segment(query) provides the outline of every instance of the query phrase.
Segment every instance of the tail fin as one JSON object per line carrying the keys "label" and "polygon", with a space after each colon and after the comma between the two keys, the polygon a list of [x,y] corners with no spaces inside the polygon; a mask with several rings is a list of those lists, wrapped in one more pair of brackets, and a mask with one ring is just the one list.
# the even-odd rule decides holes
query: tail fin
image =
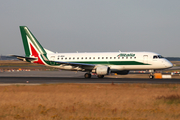
{"label": "tail fin", "polygon": [[20,26],[20,29],[23,43],[24,47],[25,53],[26,56],[24,57],[30,58],[28,57],[32,58],[36,58],[36,60],[32,62],[35,63],[41,64],[45,65],[48,60],[47,56],[47,52],[45,50],[37,40],[31,32],[26,26]]}
{"label": "tail fin", "polygon": [[23,42],[25,53],[26,57],[30,57],[33,56],[35,57],[40,54],[44,55],[47,54],[43,47],[41,45],[34,36],[29,29],[25,26],[20,26],[20,29]]}

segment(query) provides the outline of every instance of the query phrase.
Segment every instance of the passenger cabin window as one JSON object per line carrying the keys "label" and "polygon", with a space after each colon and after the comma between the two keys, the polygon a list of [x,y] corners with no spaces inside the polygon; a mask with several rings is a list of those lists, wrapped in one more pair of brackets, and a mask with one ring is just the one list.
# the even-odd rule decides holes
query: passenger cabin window
{"label": "passenger cabin window", "polygon": [[100,59],[100,57],[97,58]]}
{"label": "passenger cabin window", "polygon": [[72,57],[69,57],[69,61],[71,58]]}
{"label": "passenger cabin window", "polygon": [[104,57],[101,58],[104,59]]}
{"label": "passenger cabin window", "polygon": [[83,59],[83,58],[84,57],[80,58]]}
{"label": "passenger cabin window", "polygon": [[63,60],[63,58],[60,59]]}
{"label": "passenger cabin window", "polygon": [[95,57],[92,58],[95,59]]}
{"label": "passenger cabin window", "polygon": [[87,59],[87,57],[84,58]]}
{"label": "passenger cabin window", "polygon": [[75,57],[72,58],[75,59]]}
{"label": "passenger cabin window", "polygon": [[105,58],[108,59],[108,57]]}
{"label": "passenger cabin window", "polygon": [[88,58],[91,59],[91,57]]}
{"label": "passenger cabin window", "polygon": [[116,59],[116,57],[113,58]]}
{"label": "passenger cabin window", "polygon": [[76,58],[79,59],[79,57]]}
{"label": "passenger cabin window", "polygon": [[112,59],[112,57],[109,58]]}

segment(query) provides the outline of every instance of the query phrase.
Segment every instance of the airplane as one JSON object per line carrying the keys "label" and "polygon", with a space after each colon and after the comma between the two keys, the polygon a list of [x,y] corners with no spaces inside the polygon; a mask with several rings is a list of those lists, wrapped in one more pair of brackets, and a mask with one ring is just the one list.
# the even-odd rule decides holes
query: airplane
{"label": "airplane", "polygon": [[28,28],[27,26],[20,26],[20,30],[23,43],[25,52],[25,56],[13,55],[11,55],[16,57],[20,60],[32,63],[35,63],[47,66],[64,70],[75,71],[79,71],[86,72],[84,75],[85,78],[91,78],[91,74],[96,74],[98,78],[102,78],[106,75],[108,75],[112,73],[116,73],[120,75],[126,75],[128,74],[130,70],[149,70],[150,72],[149,78],[152,79],[154,78],[154,71],[156,70],[160,70],[170,68],[173,66],[171,62],[166,59],[159,54],[152,52],[105,52],[83,53],[55,53],[42,47],[42,46]]}

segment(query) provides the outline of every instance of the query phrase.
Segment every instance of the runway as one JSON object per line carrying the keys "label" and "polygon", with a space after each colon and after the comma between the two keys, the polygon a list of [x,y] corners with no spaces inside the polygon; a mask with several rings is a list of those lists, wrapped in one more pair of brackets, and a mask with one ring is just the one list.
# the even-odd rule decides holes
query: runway
{"label": "runway", "polygon": [[[55,77],[0,77],[0,84],[7,83],[11,84],[20,83],[31,84],[31,83],[36,84],[46,84],[63,83],[141,83],[158,84],[165,84],[169,83],[174,84],[180,83],[180,80],[178,79],[156,79],[150,80],[152,79],[135,78],[105,78],[101,79],[95,78],[90,79],[80,78],[73,78]],[[28,83],[27,82],[28,80]]]}
{"label": "runway", "polygon": [[[140,83],[159,84],[169,84],[167,83],[175,84],[180,83],[180,79],[150,79],[146,78],[147,76],[148,75],[144,75],[145,78],[128,78],[128,75],[122,77],[127,77],[125,78],[121,78],[113,76],[111,77],[107,77],[100,79],[93,75],[91,79],[85,79],[84,77],[84,73],[82,72],[77,72],[79,73],[74,72],[62,71],[32,71],[26,72],[22,71],[20,72],[1,72],[0,75],[0,84],[47,84],[64,83],[120,83],[118,84],[125,83]],[[142,74],[138,74],[140,75],[135,75],[138,76],[142,76]],[[27,82],[28,80],[28,83]]]}

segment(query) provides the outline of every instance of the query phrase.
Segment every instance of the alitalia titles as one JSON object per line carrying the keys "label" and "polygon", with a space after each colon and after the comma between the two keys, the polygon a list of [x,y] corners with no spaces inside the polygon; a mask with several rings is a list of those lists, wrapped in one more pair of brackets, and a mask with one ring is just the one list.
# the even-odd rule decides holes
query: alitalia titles
{"label": "alitalia titles", "polygon": [[118,54],[117,57],[135,57],[135,54],[129,53],[131,54],[126,54],[120,53],[122,54]]}

